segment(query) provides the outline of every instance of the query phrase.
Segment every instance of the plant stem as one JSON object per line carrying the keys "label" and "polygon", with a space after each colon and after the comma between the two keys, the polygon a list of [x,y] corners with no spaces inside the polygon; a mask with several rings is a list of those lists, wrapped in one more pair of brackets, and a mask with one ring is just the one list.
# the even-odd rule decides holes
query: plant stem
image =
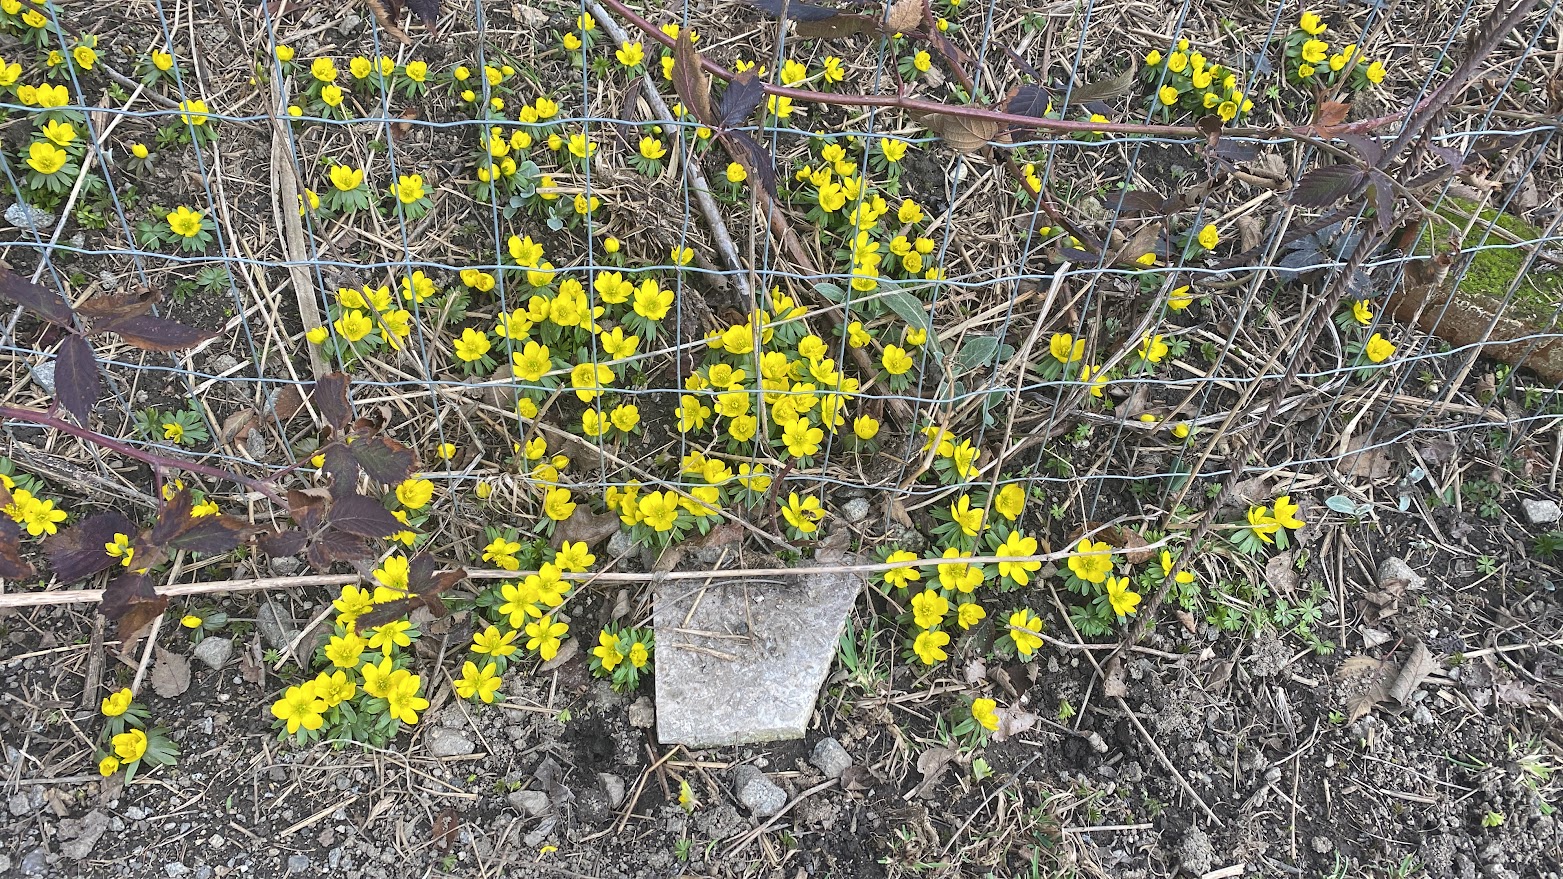
{"label": "plant stem", "polygon": [[281,503],[285,502],[283,495],[273,484],[209,465],[168,457],[142,449],[92,430],[69,423],[48,412],[29,408],[0,405],[0,419],[20,421],[56,430],[129,458],[144,462],[159,470],[180,470],[234,483]]}

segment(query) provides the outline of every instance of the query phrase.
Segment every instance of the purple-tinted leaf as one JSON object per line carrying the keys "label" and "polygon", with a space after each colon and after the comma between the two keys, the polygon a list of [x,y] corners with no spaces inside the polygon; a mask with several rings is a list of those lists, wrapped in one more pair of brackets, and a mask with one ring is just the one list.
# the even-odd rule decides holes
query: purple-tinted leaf
{"label": "purple-tinted leaf", "polygon": [[1044,87],[1033,84],[1022,84],[1012,90],[1002,105],[1003,111],[1011,114],[1042,118],[1050,105],[1050,94]]}
{"label": "purple-tinted leaf", "polygon": [[170,551],[186,551],[205,554],[214,554],[233,550],[246,540],[253,529],[248,523],[228,515],[216,514],[196,517],[193,513],[193,499],[189,491],[179,491],[160,509],[158,518],[146,540],[155,550]]}
{"label": "purple-tinted leaf", "polygon": [[306,558],[312,566],[323,570],[340,561],[352,561],[370,558],[373,554],[364,538],[341,531],[329,530],[322,534],[306,553]]}
{"label": "purple-tinted leaf", "polygon": [[257,539],[257,545],[262,552],[272,557],[294,556],[303,550],[307,541],[306,534],[296,529],[286,529],[261,534]]}
{"label": "purple-tinted leaf", "polygon": [[165,353],[188,349],[217,336],[216,333],[190,327],[173,320],[146,314],[102,321],[94,326],[95,330],[116,333],[128,344],[144,350]]}
{"label": "purple-tinted leaf", "polygon": [[746,71],[735,76],[723,94],[718,113],[719,117],[720,127],[725,129],[740,126],[748,119],[764,98],[764,87],[753,71]]}
{"label": "purple-tinted leaf", "polygon": [[330,479],[330,493],[333,498],[342,498],[356,494],[359,477],[359,466],[348,446],[338,443],[327,447],[323,453],[323,470]]}
{"label": "purple-tinted leaf", "polygon": [[737,161],[744,166],[752,180],[758,177],[764,189],[773,200],[777,199],[776,176],[773,162],[769,151],[746,132],[742,131],[728,131],[719,134]]}
{"label": "purple-tinted leaf", "polygon": [[20,306],[36,317],[59,326],[68,328],[72,326],[73,310],[59,295],[15,274],[10,268],[0,266],[0,296]]}
{"label": "purple-tinted leaf", "polygon": [[440,0],[406,0],[406,7],[415,13],[424,25],[431,37],[438,38],[437,21],[440,11]]}
{"label": "purple-tinted leaf", "polygon": [[122,534],[134,539],[139,530],[120,512],[106,512],[89,516],[73,526],[59,531],[43,540],[42,547],[57,578],[62,582],[70,582],[82,579],[120,564],[120,558],[107,554],[106,545],[115,542],[115,534]]}
{"label": "purple-tinted leaf", "polygon": [[162,298],[157,292],[144,288],[135,288],[115,292],[96,295],[79,305],[76,309],[80,315],[91,320],[120,319],[147,314]]}
{"label": "purple-tinted leaf", "polygon": [[61,342],[56,361],[55,384],[56,398],[60,405],[72,414],[83,427],[88,426],[90,412],[101,397],[101,380],[94,354],[90,344],[82,337],[73,333],[66,336]]}
{"label": "purple-tinted leaf", "polygon": [[701,65],[701,59],[689,34],[689,29],[684,29],[674,47],[674,62],[671,73],[673,85],[686,109],[703,125],[718,128],[711,104],[711,86],[710,77]]}
{"label": "purple-tinted leaf", "polygon": [[32,565],[20,557],[20,527],[8,517],[0,516],[0,580],[20,580],[30,578],[36,573]]}
{"label": "purple-tinted leaf", "polygon": [[115,578],[106,586],[99,610],[105,617],[118,622],[118,636],[121,641],[128,641],[132,635],[166,610],[169,598],[157,594],[148,575],[141,573],[125,573]]}
{"label": "purple-tinted leaf", "polygon": [[405,480],[415,465],[415,455],[401,443],[388,437],[374,436],[361,439],[346,447],[352,457],[369,477],[379,483],[393,485]]}
{"label": "purple-tinted leaf", "polygon": [[1311,208],[1323,208],[1332,206],[1351,195],[1366,177],[1366,172],[1352,165],[1336,164],[1311,170],[1300,177],[1293,188],[1291,199],[1296,206]]}
{"label": "purple-tinted leaf", "polygon": [[802,2],[790,2],[784,4],[783,0],[748,0],[752,6],[777,18],[782,16],[784,5],[788,19],[805,22],[821,21],[842,14],[839,10]]}
{"label": "purple-tinted leaf", "polygon": [[367,538],[384,538],[403,529],[403,525],[375,500],[361,495],[351,495],[336,500],[329,513],[328,520],[333,527],[352,534]]}
{"label": "purple-tinted leaf", "polygon": [[324,521],[329,493],[319,489],[312,488],[307,490],[289,490],[287,496],[290,518],[308,532],[312,532],[321,527]]}
{"label": "purple-tinted leaf", "polygon": [[1383,154],[1383,148],[1377,140],[1367,136],[1351,134],[1337,134],[1336,138],[1351,147],[1370,166],[1377,166],[1382,158]]}
{"label": "purple-tinted leaf", "polygon": [[348,395],[349,378],[346,374],[338,372],[323,376],[314,385],[310,397],[313,404],[328,425],[339,430],[345,428],[352,419],[352,410]]}
{"label": "purple-tinted leaf", "polygon": [[1395,222],[1395,206],[1397,200],[1393,183],[1387,175],[1380,171],[1374,170],[1370,176],[1369,193],[1373,200],[1375,215],[1381,233],[1388,233]]}
{"label": "purple-tinted leaf", "polygon": [[1109,199],[1107,205],[1109,209],[1116,209],[1121,213],[1138,212],[1158,214],[1162,212],[1166,198],[1154,190],[1147,189],[1121,191],[1119,195]]}

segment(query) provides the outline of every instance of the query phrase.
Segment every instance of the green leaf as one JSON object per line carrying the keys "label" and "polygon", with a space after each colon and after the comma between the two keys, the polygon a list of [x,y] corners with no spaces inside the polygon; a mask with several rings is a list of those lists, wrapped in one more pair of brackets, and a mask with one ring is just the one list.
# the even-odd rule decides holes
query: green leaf
{"label": "green leaf", "polygon": [[831,302],[838,303],[844,302],[846,298],[846,292],[839,285],[829,282],[819,282],[814,285],[815,290]]}
{"label": "green leaf", "polygon": [[910,294],[900,290],[891,290],[880,297],[884,304],[906,321],[909,326],[926,330],[932,336],[933,329],[930,318],[920,301]]}

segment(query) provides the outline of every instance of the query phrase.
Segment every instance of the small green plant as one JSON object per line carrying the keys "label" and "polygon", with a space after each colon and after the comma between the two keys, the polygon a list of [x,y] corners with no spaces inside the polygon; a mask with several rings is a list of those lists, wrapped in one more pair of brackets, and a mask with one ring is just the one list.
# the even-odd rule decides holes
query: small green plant
{"label": "small green plant", "polygon": [[206,427],[203,414],[193,400],[186,409],[171,411],[160,411],[156,409],[147,409],[135,414],[134,421],[137,431],[148,438],[162,440],[182,446],[192,446],[210,441],[210,435]]}
{"label": "small green plant", "polygon": [[1481,826],[1485,828],[1495,828],[1504,824],[1506,820],[1505,816],[1502,812],[1490,810],[1483,815],[1481,822]]}

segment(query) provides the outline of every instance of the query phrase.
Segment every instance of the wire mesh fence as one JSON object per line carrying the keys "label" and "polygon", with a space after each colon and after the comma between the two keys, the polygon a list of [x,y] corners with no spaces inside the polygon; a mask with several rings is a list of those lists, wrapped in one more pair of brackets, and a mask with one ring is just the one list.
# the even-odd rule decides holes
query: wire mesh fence
{"label": "wire mesh fence", "polygon": [[[1458,440],[1501,450],[1557,424],[1561,304],[1558,4],[1330,4],[1317,26],[1290,4],[1220,11],[1188,4],[898,4],[831,13],[806,4],[451,3],[424,26],[375,4],[136,2],[111,10],[5,0],[0,7],[8,131],[0,162],[14,203],[3,254],[17,271],[77,304],[141,289],[162,294],[155,310],[216,334],[187,351],[146,354],[107,335],[95,344],[108,388],[93,417],[100,432],[164,455],[263,475],[309,460],[316,434],[292,413],[311,381],[346,369],[358,411],[383,417],[442,491],[424,530],[475,558],[482,543],[457,522],[543,523],[549,485],[608,513],[628,489],[670,486],[780,531],[765,506],[796,491],[838,512],[854,496],[903,521],[966,490],[1018,483],[1043,499],[1056,538],[1114,516],[1177,525],[1221,485],[1256,477],[1352,516],[1408,501],[1373,478],[1381,449],[1444,457]],[[49,407],[59,333],[14,309],[1,337],[11,405]],[[113,462],[9,419],[10,457],[92,491],[138,492]],[[673,71],[686,50],[726,72],[717,115],[755,84],[749,114],[703,117]],[[930,114],[929,103],[1008,116]],[[571,458],[554,466],[529,441]]]}

